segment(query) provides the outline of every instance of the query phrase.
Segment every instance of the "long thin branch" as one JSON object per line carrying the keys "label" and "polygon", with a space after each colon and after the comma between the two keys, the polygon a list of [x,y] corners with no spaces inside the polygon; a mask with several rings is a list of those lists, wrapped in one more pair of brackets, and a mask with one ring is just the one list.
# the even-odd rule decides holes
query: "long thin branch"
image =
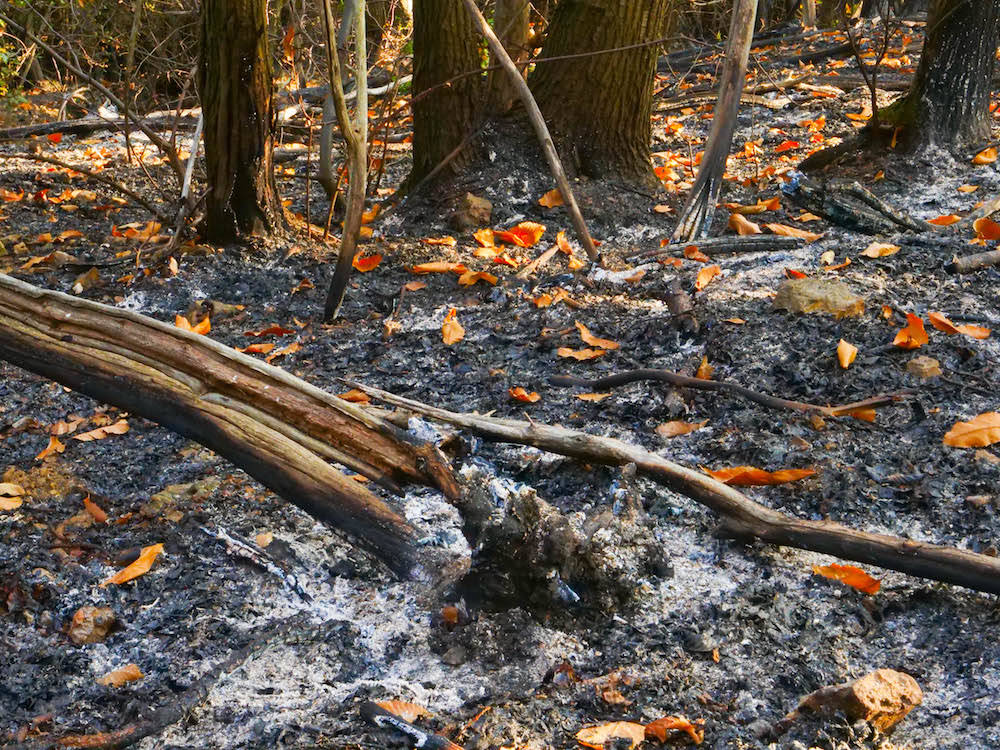
{"label": "long thin branch", "polygon": [[950,547],[915,541],[895,536],[858,531],[834,522],[799,520],[761,505],[731,486],[636,446],[617,439],[594,436],[580,431],[533,422],[491,418],[447,411],[361,384],[350,384],[381,400],[436,420],[461,427],[487,439],[531,446],[591,463],[619,466],[633,463],[641,474],[721,514],[726,530],[736,535],[866,563],[924,578],[958,585],[993,594],[1000,594],[1000,559]]}
{"label": "long thin branch", "polygon": [[538,137],[552,173],[555,178],[578,238],[592,262],[598,259],[598,252],[584,220],[541,112],[527,84],[501,42],[492,29],[473,0],[464,0],[466,7],[480,31],[485,37],[493,55],[508,73]]}

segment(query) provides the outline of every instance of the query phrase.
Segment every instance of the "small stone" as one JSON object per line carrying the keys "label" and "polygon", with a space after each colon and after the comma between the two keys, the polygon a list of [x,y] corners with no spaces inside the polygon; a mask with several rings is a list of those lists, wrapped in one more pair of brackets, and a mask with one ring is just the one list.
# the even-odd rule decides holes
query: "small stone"
{"label": "small stone", "polygon": [[465,663],[468,659],[468,655],[467,651],[463,646],[455,645],[450,648],[443,654],[442,659],[443,662],[451,666],[459,666]]}
{"label": "small stone", "polygon": [[808,277],[800,279],[792,279],[784,281],[779,288],[773,302],[775,308],[797,313],[828,313],[838,318],[862,315],[865,308],[865,300],[854,293],[846,283],[837,280]]}
{"label": "small stone", "polygon": [[493,204],[487,199],[483,198],[467,192],[458,202],[458,204],[450,217],[451,225],[460,231],[472,228],[488,226],[491,221]]}
{"label": "small stone", "polygon": [[973,507],[978,508],[984,507],[992,502],[992,497],[989,495],[968,495],[965,499],[968,504]]}
{"label": "small stone", "polygon": [[71,640],[77,645],[96,643],[104,640],[117,620],[113,611],[107,607],[84,606],[77,610],[73,617],[68,634]]}
{"label": "small stone", "polygon": [[864,719],[881,731],[886,732],[900,721],[916,706],[922,702],[923,695],[919,686],[911,675],[889,669],[878,669],[857,680],[850,686],[850,690],[844,702],[844,710],[852,720]]}
{"label": "small stone", "polygon": [[907,362],[906,368],[909,373],[917,377],[926,378],[934,377],[942,375],[939,361],[931,357],[924,355],[918,355]]}

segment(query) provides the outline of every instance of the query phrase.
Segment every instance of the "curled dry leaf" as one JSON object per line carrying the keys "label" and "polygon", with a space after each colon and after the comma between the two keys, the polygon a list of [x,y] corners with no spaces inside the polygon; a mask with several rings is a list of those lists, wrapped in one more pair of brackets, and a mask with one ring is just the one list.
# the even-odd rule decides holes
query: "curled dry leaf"
{"label": "curled dry leaf", "polygon": [[420,264],[410,267],[410,272],[418,274],[454,272],[452,273],[463,274],[468,270],[462,263],[442,261],[434,261]]}
{"label": "curled dry leaf", "polygon": [[728,220],[728,227],[742,236],[760,234],[762,230],[759,225],[747,219],[742,214],[732,213]]}
{"label": "curled dry leaf", "polygon": [[594,359],[608,353],[604,349],[588,349],[574,350],[567,347],[560,347],[557,351],[557,356],[568,358],[573,358],[579,361]]}
{"label": "curled dry leaf", "polygon": [[579,321],[575,321],[575,325],[583,342],[591,346],[605,349],[614,350],[619,348],[619,344],[613,341],[599,338],[595,336]]}
{"label": "curled dry leaf", "polygon": [[50,436],[48,445],[34,458],[37,460],[42,460],[54,453],[63,453],[65,450],[65,445],[54,435]]}
{"label": "curled dry leaf", "polygon": [[451,236],[443,236],[445,237],[433,238],[430,237],[421,239],[421,242],[428,245],[453,247],[457,245],[457,240]]}
{"label": "curled dry leaf", "polygon": [[494,230],[493,234],[495,239],[522,247],[531,247],[537,243],[546,230],[545,226],[535,222],[525,221],[508,230]]}
{"label": "curled dry leaf", "polygon": [[104,439],[110,435],[119,435],[127,433],[130,428],[127,420],[121,419],[113,424],[96,428],[87,432],[72,436],[72,439],[83,442],[87,442]]}
{"label": "curled dry leaf", "polygon": [[273,542],[274,536],[273,532],[267,531],[255,534],[255,542],[257,546],[263,549],[269,546]]}
{"label": "curled dry leaf", "polygon": [[979,185],[965,184],[958,187],[957,190],[962,193],[967,194],[974,192],[979,189]]}
{"label": "curled dry leaf", "polygon": [[561,206],[565,203],[564,202],[562,195],[558,188],[554,188],[541,196],[538,200],[538,204],[546,208],[551,208]]}
{"label": "curled dry leaf", "polygon": [[270,335],[284,336],[292,334],[296,332],[294,329],[289,329],[276,324],[256,331],[248,331],[243,334],[248,337],[258,338]]}
{"label": "curled dry leaf", "polygon": [[534,403],[540,400],[540,395],[536,392],[528,392],[522,387],[518,386],[509,389],[508,392],[511,397],[516,400],[528,403]]}
{"label": "curled dry leaf", "polygon": [[106,523],[108,519],[108,514],[94,502],[91,499],[88,494],[83,500],[83,504],[86,510],[97,523]]}
{"label": "curled dry leaf", "polygon": [[695,374],[696,378],[704,380],[711,380],[715,368],[709,362],[706,355],[704,355]]}
{"label": "curled dry leaf", "polygon": [[337,394],[337,397],[345,401],[353,403],[360,403],[365,404],[370,403],[370,396],[365,392],[355,388],[353,388],[346,392]]}
{"label": "curled dry leaf", "polygon": [[992,164],[997,160],[998,152],[997,147],[990,147],[978,153],[972,160],[973,164],[981,165]]}
{"label": "curled dry leaf", "polygon": [[615,738],[623,738],[631,741],[630,748],[634,748],[645,739],[645,726],[639,723],[619,721],[581,729],[576,735],[576,739],[582,746],[599,750],[603,750],[608,740]]}
{"label": "curled dry leaf", "polygon": [[986,447],[1000,442],[1000,412],[985,412],[966,422],[958,421],[944,436],[943,443],[950,446],[963,448]]}
{"label": "curled dry leaf", "polygon": [[825,566],[812,566],[813,573],[834,580],[838,580],[867,594],[873,595],[880,590],[880,582],[858,567],[851,565],[832,564]]}
{"label": "curled dry leaf", "polygon": [[721,273],[721,267],[718,265],[711,265],[700,269],[697,275],[695,286],[696,291],[701,291],[716,277]]}
{"label": "curled dry leaf", "polygon": [[19,508],[23,503],[22,499],[18,497],[8,497],[0,496],[0,511],[10,511]]}
{"label": "curled dry leaf", "polygon": [[580,400],[592,402],[599,402],[611,396],[612,392],[607,392],[605,393],[588,393],[576,394],[576,398]]}
{"label": "curled dry leaf", "polygon": [[490,228],[483,228],[474,232],[473,236],[480,245],[485,248],[491,248],[495,247],[494,231]]}
{"label": "curled dry leaf", "polygon": [[497,285],[498,277],[487,272],[479,271],[480,272],[467,271],[459,276],[458,283],[464,286],[471,286],[475,284],[479,281],[483,281],[491,285]]}
{"label": "curled dry leaf", "polygon": [[465,334],[465,330],[460,324],[457,319],[457,310],[452,307],[446,315],[442,325],[442,338],[444,343],[450,346],[462,340]]}
{"label": "curled dry leaf", "polygon": [[26,494],[25,490],[21,485],[14,483],[0,482],[0,497],[20,497]]}
{"label": "curled dry leaf", "polygon": [[276,347],[274,343],[266,342],[268,343],[255,343],[241,348],[237,347],[236,350],[243,353],[266,354]]}
{"label": "curled dry leaf", "polygon": [[421,705],[409,702],[394,700],[376,702],[378,706],[402,719],[407,722],[413,723],[423,716],[431,716],[430,711]]}
{"label": "curled dry leaf", "polygon": [[948,226],[958,222],[962,219],[957,215],[951,214],[949,215],[942,215],[928,220],[928,223],[940,226]]}
{"label": "curled dry leaf", "polygon": [[189,331],[197,334],[206,335],[211,329],[210,319],[206,316],[193,327],[190,322],[185,316],[179,315],[175,315],[175,326],[183,330]]}
{"label": "curled dry leaf", "polygon": [[700,744],[704,738],[703,720],[690,721],[682,716],[664,716],[646,725],[645,730],[646,736],[655,738],[662,742],[668,742],[669,732],[678,731],[686,732],[694,744]]}
{"label": "curled dry leaf", "polygon": [[135,663],[131,663],[107,674],[97,680],[98,684],[110,687],[120,687],[128,683],[142,679],[144,675]]}
{"label": "curled dry leaf", "polygon": [[292,353],[294,353],[300,350],[301,346],[298,342],[292,342],[292,343],[278,350],[273,352],[266,357],[265,356],[265,361],[269,363],[276,359]]}
{"label": "curled dry leaf", "polygon": [[711,258],[700,250],[697,245],[689,245],[684,248],[683,253],[685,258],[699,262],[706,263],[711,262]]}
{"label": "curled dry leaf", "polygon": [[561,230],[557,233],[556,244],[560,252],[570,256],[574,255],[574,251],[566,236],[566,232]]}
{"label": "curled dry leaf", "polygon": [[804,239],[808,242],[813,242],[824,236],[820,233],[816,233],[790,226],[778,223],[768,223],[764,225],[773,233],[777,235]]}
{"label": "curled dry leaf", "polygon": [[847,369],[855,359],[858,352],[858,348],[842,339],[838,342],[837,353],[838,362],[843,369]]}
{"label": "curled dry leaf", "polygon": [[733,213],[742,215],[757,214],[769,211],[774,211],[780,209],[780,196],[775,196],[765,201],[759,201],[755,204],[747,205],[736,203],[725,203],[723,206]]}
{"label": "curled dry leaf", "polygon": [[914,349],[928,343],[929,339],[925,329],[921,318],[911,313],[907,313],[907,325],[899,331],[897,333],[892,343],[898,347],[906,349]]}
{"label": "curled dry leaf", "polygon": [[1000,239],[1000,224],[987,217],[983,217],[973,222],[973,229],[976,231],[978,239],[992,241]]}
{"label": "curled dry leaf", "polygon": [[715,470],[711,470],[701,466],[702,470],[714,478],[727,484],[738,486],[765,486],[782,484],[794,481],[816,474],[815,469],[788,469],[771,472],[751,466],[739,466]]}
{"label": "curled dry leaf", "polygon": [[702,428],[707,424],[708,419],[695,423],[690,423],[682,421],[672,421],[660,424],[655,429],[656,434],[663,438],[670,438],[687,434]]}
{"label": "curled dry leaf", "polygon": [[159,555],[163,550],[163,543],[158,543],[143,548],[138,558],[129,565],[99,584],[103,588],[110,584],[120,585],[143,575],[148,572]]}
{"label": "curled dry leaf", "polygon": [[964,325],[957,325],[951,322],[943,313],[937,312],[928,312],[928,318],[933,327],[950,335],[961,334],[978,339],[983,339],[988,338],[991,334],[991,330],[987,328],[979,326],[963,324]]}
{"label": "curled dry leaf", "polygon": [[899,252],[901,246],[886,243],[872,242],[859,254],[862,256],[872,258],[877,258],[889,256]]}
{"label": "curled dry leaf", "polygon": [[352,263],[353,267],[360,272],[365,273],[370,271],[377,267],[382,261],[382,254],[374,254],[366,256],[362,255],[363,251],[359,251],[354,257]]}

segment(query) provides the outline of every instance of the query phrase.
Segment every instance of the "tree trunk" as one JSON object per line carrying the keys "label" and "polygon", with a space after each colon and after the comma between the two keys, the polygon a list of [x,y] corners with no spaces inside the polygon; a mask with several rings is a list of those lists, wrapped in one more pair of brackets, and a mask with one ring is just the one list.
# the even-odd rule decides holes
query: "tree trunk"
{"label": "tree trunk", "polygon": [[[526,46],[529,30],[530,4],[521,0],[497,0],[494,17],[494,30],[512,60],[517,63],[527,59],[529,51]],[[489,108],[492,113],[500,115],[507,113],[518,100],[518,95],[508,74],[501,67],[490,72],[488,85],[489,91]],[[523,76],[526,70],[519,66]],[[495,65],[496,61],[491,59],[491,63]]]}
{"label": "tree trunk", "polygon": [[[534,94],[563,154],[571,155],[579,171],[590,177],[619,179],[626,182],[650,185],[658,184],[650,163],[651,110],[653,78],[660,45],[653,45],[584,57],[539,63],[529,80]],[[558,57],[635,45],[665,36],[673,0],[648,0],[624,3],[613,0],[561,0],[555,8],[541,57]]]}
{"label": "tree trunk", "polygon": [[[408,181],[412,186],[428,176],[472,131],[478,102],[479,77],[474,75],[446,83],[457,76],[480,68],[478,40],[462,0],[415,0],[413,8],[414,35],[413,106],[414,127],[413,144],[413,167]],[[452,171],[456,171],[470,161],[460,154],[449,162]]]}
{"label": "tree trunk", "polygon": [[905,128],[904,141],[910,148],[932,142],[955,149],[989,139],[989,101],[997,47],[1000,40],[1000,0],[934,0],[929,11],[926,36],[918,69],[908,94],[881,114],[886,121]]}
{"label": "tree trunk", "polygon": [[821,28],[838,28],[842,26],[847,14],[847,0],[821,0],[819,8],[818,26]]}
{"label": "tree trunk", "polygon": [[283,225],[284,218],[273,176],[272,151],[272,79],[267,37],[267,0],[203,0],[201,12],[200,54],[197,83],[205,119],[204,138],[208,193],[206,199],[205,235],[211,242],[228,243],[266,234]]}

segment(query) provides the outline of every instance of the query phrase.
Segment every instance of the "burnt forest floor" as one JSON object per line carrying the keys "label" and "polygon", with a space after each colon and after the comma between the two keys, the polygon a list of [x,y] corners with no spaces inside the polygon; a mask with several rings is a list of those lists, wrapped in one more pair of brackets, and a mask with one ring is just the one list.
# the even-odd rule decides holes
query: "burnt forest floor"
{"label": "burnt forest floor", "polygon": [[[634,581],[634,606],[612,613],[579,605],[499,606],[465,591],[468,617],[449,625],[438,613],[450,601],[392,577],[347,541],[193,442],[8,365],[0,364],[0,474],[30,491],[21,508],[0,513],[0,746],[40,746],[63,735],[112,732],[182,702],[203,683],[208,694],[140,748],[404,747],[403,737],[366,726],[357,710],[363,700],[405,699],[428,707],[435,716],[426,722],[468,748],[573,748],[579,728],[615,720],[649,721],[667,713],[705,720],[705,748],[983,748],[1000,746],[1000,614],[994,597],[868,567],[882,585],[874,597],[812,574],[812,566],[836,561],[818,554],[719,539],[713,513],[650,482],[638,482],[650,530],[661,545],[670,570]],[[655,116],[654,160],[666,182],[663,194],[648,196],[614,185],[576,182],[606,267],[572,273],[562,252],[525,281],[511,267],[477,256],[472,231],[456,232],[445,223],[450,201],[467,191],[492,200],[495,229],[530,219],[547,227],[537,246],[506,249],[522,266],[571,228],[562,208],[542,209],[536,200],[553,187],[538,156],[501,126],[485,133],[482,163],[471,176],[378,221],[364,250],[384,256],[375,270],[355,274],[341,318],[331,326],[318,322],[335,245],[307,239],[302,230],[255,249],[198,246],[178,256],[178,269],[135,270],[136,238],[112,236],[111,227],[150,220],[139,207],[111,203],[112,192],[55,168],[6,158],[32,148],[103,172],[156,198],[141,172],[125,165],[122,137],[107,133],[0,145],[0,186],[12,197],[0,205],[0,268],[33,284],[91,298],[170,322],[204,299],[220,303],[211,317],[211,338],[240,348],[259,340],[245,335],[276,323],[292,332],[259,339],[292,349],[272,362],[330,392],[346,392],[348,379],[447,408],[555,423],[640,444],[691,467],[814,468],[817,474],[797,482],[747,492],[787,514],[995,554],[1000,536],[1000,454],[945,446],[941,439],[956,421],[1000,408],[1000,343],[930,330],[930,343],[913,352],[890,346],[907,313],[945,312],[954,321],[1000,329],[1000,271],[953,275],[943,269],[953,254],[982,250],[961,240],[870,236],[801,217],[791,203],[750,219],[795,225],[823,235],[799,250],[718,256],[722,273],[695,296],[698,334],[675,329],[663,295],[674,276],[691,292],[699,262],[629,264],[624,256],[668,238],[709,123],[701,103]],[[852,135],[867,92],[855,87],[834,98],[806,89],[781,90],[776,107],[746,106],[741,115],[723,201],[749,204],[778,195],[779,176],[810,150]],[[963,212],[1000,192],[998,169],[933,151],[858,160],[830,176],[857,181],[920,218]],[[612,505],[621,474],[527,448],[467,439],[456,468],[475,466],[501,496],[526,485],[564,512],[594,515]],[[693,374],[705,357],[714,375],[777,396],[817,403],[843,403],[912,388],[911,399],[879,409],[874,423],[849,418],[814,421],[719,394],[636,382],[593,402],[547,383],[556,373],[594,377],[640,366]],[[912,674],[924,691],[924,700],[887,739],[838,715],[802,719],[781,739],[760,739],[803,695],[884,666]],[[775,309],[772,300],[788,269],[839,278],[867,300],[862,316],[799,315]],[[456,556],[469,555],[455,511],[434,491],[416,490],[394,501],[427,537]],[[296,579],[308,598],[227,550],[219,532],[250,541],[270,533],[269,556]],[[105,641],[76,647],[66,635],[73,614],[83,605],[109,606],[118,622]],[[129,584],[100,588],[122,551],[159,542],[166,550],[150,572]],[[54,424],[78,418],[79,432],[126,417],[130,431],[88,443],[64,437],[65,451],[38,461]],[[497,275],[498,283],[459,287],[455,273],[412,274],[407,268],[426,261],[452,261]],[[582,349],[576,322],[621,346],[587,362],[558,357],[559,347]],[[278,182],[292,212],[304,213],[304,157],[282,167]],[[146,676],[119,689],[99,685],[96,678],[132,662]],[[943,375],[919,379],[905,367],[916,354],[938,359]],[[406,174],[406,146],[392,146],[385,182],[390,186]],[[690,434],[664,440],[654,428],[670,420],[707,423]],[[455,345],[442,343],[442,322],[452,308],[466,335]],[[876,238],[902,247],[895,255],[870,260],[858,254]],[[90,494],[110,517],[103,525],[84,515],[80,492]],[[837,365],[836,348],[842,338],[860,349],[850,369]],[[534,300],[561,287],[570,300],[539,308]],[[660,100],[679,93],[667,71],[657,80]],[[58,249],[72,255],[76,266],[54,259],[23,266]],[[171,178],[149,151],[149,169],[173,190]],[[516,386],[541,395],[535,404],[512,399]],[[311,214],[325,205],[314,181]],[[725,232],[726,210],[719,209],[716,234]],[[212,672],[241,648],[243,659]],[[95,263],[98,278],[79,279]],[[425,242],[451,235],[454,245]]]}

